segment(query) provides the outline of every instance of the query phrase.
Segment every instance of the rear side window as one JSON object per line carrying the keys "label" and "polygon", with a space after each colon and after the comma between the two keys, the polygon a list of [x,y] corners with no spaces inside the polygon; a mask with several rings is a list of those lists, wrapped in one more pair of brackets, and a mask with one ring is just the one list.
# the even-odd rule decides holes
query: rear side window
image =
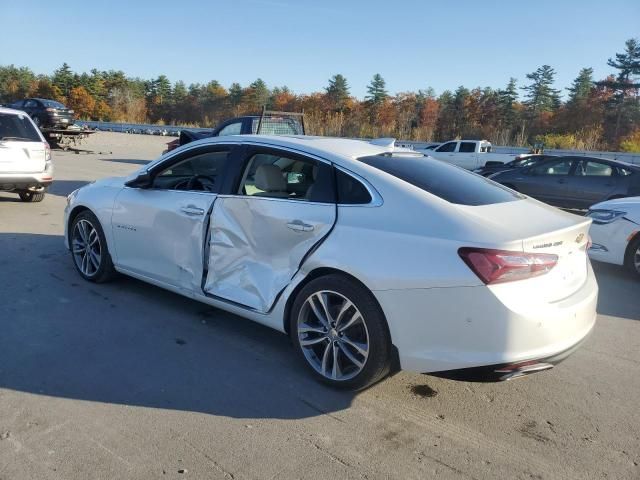
{"label": "rear side window", "polygon": [[36,129],[26,115],[20,115],[0,113],[0,141],[4,140],[32,142],[43,142]]}
{"label": "rear side window", "polygon": [[454,204],[477,206],[508,202],[518,200],[520,197],[509,190],[483,177],[474,174],[468,171],[441,161],[424,157],[393,157],[380,155],[378,156],[360,157],[360,161],[379,169],[421,189]]}
{"label": "rear side window", "polygon": [[459,150],[459,152],[467,153],[471,153],[475,151],[475,143],[471,142],[461,142]]}
{"label": "rear side window", "polygon": [[339,204],[348,205],[368,204],[372,202],[372,197],[366,187],[362,183],[351,176],[341,171],[336,169],[337,195]]}

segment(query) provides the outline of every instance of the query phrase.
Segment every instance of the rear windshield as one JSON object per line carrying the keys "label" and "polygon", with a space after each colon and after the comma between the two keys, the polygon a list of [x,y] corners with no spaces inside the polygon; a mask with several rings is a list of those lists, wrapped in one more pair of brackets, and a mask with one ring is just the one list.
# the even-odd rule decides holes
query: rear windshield
{"label": "rear windshield", "polygon": [[41,102],[43,103],[45,107],[51,108],[55,108],[62,109],[66,108],[64,105],[58,102],[50,100],[42,100]]}
{"label": "rear windshield", "polygon": [[0,113],[0,141],[6,141],[10,140],[15,141],[29,141],[40,142],[42,141],[36,129],[26,115]]}
{"label": "rear windshield", "polygon": [[508,202],[518,200],[520,197],[509,190],[485,178],[458,167],[428,157],[404,157],[380,155],[359,158],[360,161],[379,169],[423,190],[454,204],[476,206]]}
{"label": "rear windshield", "polygon": [[[303,133],[301,123],[294,118],[264,117],[260,126],[260,134],[267,135],[302,135]],[[252,121],[252,133],[256,133],[260,122],[260,118],[254,118]]]}

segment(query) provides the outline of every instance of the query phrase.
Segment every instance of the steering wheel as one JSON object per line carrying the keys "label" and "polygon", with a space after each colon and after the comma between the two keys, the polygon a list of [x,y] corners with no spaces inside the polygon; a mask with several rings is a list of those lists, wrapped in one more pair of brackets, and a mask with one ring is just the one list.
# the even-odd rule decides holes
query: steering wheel
{"label": "steering wheel", "polygon": [[[195,175],[189,179],[186,185],[186,190],[196,190],[196,186],[199,186],[199,190],[213,191],[212,187],[215,183],[215,178],[211,176],[198,174],[199,175]],[[207,182],[202,182],[202,180],[207,180]]]}

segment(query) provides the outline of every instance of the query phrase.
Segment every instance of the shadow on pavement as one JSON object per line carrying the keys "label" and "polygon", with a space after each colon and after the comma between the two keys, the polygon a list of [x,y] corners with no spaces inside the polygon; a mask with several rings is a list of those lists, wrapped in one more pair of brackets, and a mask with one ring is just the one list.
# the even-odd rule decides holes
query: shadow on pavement
{"label": "shadow on pavement", "polygon": [[5,278],[12,278],[0,291],[0,388],[64,398],[200,412],[229,417],[293,419],[311,417],[344,409],[351,404],[354,393],[334,391],[315,382],[297,357],[286,336],[252,322],[186,298],[126,277],[121,277],[111,283],[97,285],[82,280],[75,270],[61,236],[11,233],[0,233],[0,270]]}
{"label": "shadow on pavement", "polygon": [[55,180],[48,189],[47,192],[49,194],[66,197],[68,195],[73,191],[91,182],[87,181],[73,180]]}
{"label": "shadow on pavement", "polygon": [[592,263],[599,287],[599,294],[597,310],[600,314],[634,320],[640,320],[640,300],[637,295],[640,290],[640,278],[635,278],[633,274],[627,271],[624,267],[620,266],[593,261]]}
{"label": "shadow on pavement", "polygon": [[99,159],[102,161],[109,162],[122,163],[140,165],[145,165],[149,163],[154,160],[132,159],[131,159],[109,158],[103,158]]}

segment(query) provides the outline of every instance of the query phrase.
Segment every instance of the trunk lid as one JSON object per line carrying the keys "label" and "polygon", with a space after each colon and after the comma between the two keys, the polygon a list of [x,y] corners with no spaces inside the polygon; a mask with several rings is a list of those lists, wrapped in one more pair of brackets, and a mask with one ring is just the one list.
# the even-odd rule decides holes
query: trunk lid
{"label": "trunk lid", "polygon": [[[564,299],[579,289],[587,279],[588,269],[587,244],[589,240],[588,232],[592,219],[568,213],[532,199],[525,199],[517,201],[480,206],[465,206],[459,207],[466,213],[468,218],[475,220],[476,227],[484,227],[485,231],[478,236],[483,247],[511,250],[517,248],[527,253],[553,254],[558,256],[557,265],[548,273],[539,277],[502,284],[499,289],[513,289],[525,287],[531,295],[546,302],[554,302]],[[488,243],[489,238],[493,240],[494,244]]]}

